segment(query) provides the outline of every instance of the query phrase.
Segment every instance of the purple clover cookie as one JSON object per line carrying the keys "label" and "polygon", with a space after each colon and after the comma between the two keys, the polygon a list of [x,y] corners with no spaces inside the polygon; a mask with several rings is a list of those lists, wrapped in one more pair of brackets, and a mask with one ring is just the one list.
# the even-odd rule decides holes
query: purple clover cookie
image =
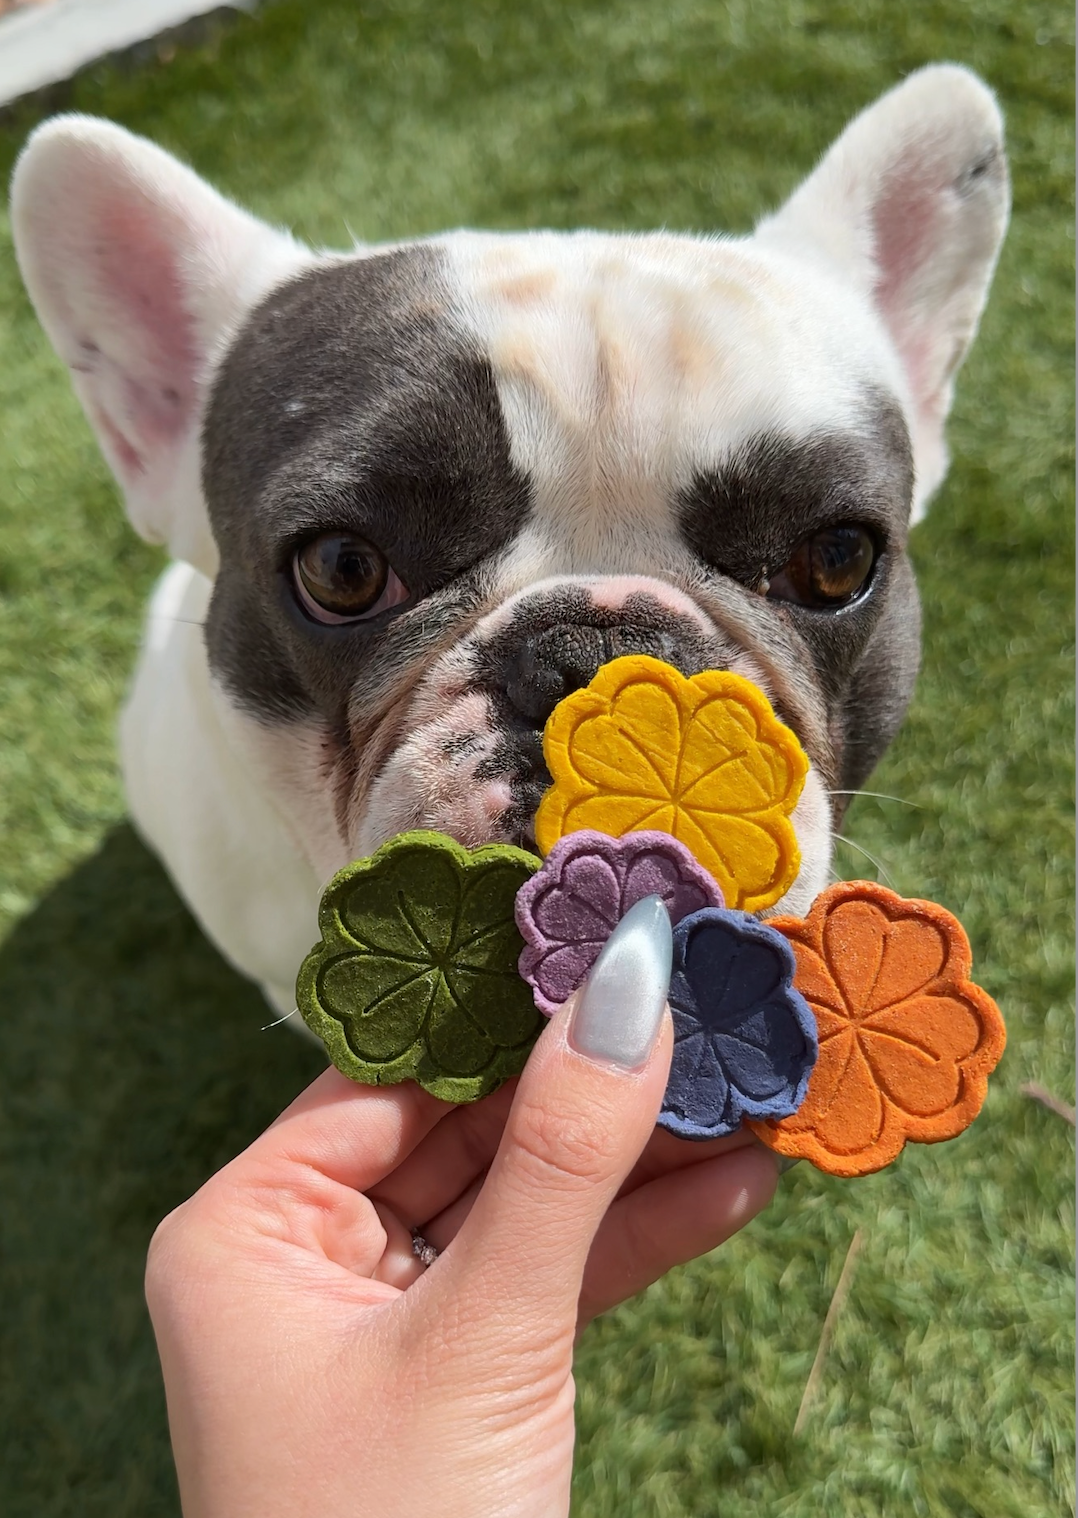
{"label": "purple clover cookie", "polygon": [[669,996],[675,1031],[675,1047],[659,1125],[682,1138],[709,1139],[735,1132],[745,1118],[779,1118],[795,1112],[802,1102],[818,1052],[816,1021],[810,1006],[792,986],[797,961],[785,937],[744,912],[708,909],[689,915],[675,926],[672,975]]}
{"label": "purple clover cookie", "polygon": [[519,959],[519,973],[531,985],[536,1006],[549,1016],[583,983],[612,930],[631,907],[650,894],[661,897],[673,923],[706,907],[722,907],[723,899],[718,885],[684,846],[670,835],[655,831],[631,832],[617,839],[590,829],[567,834],[554,845],[539,871],[523,885],[516,897],[516,921],[526,945]]}

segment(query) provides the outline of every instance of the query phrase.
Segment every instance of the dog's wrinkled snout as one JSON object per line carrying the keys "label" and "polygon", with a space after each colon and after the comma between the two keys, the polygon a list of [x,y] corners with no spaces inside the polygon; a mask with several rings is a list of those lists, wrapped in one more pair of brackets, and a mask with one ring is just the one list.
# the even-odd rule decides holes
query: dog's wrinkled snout
{"label": "dog's wrinkled snout", "polygon": [[624,624],[604,628],[571,622],[560,622],[509,650],[504,660],[503,689],[515,712],[532,726],[542,729],[557,704],[566,696],[588,684],[605,662],[629,654],[646,654],[676,666],[686,661],[689,651],[674,632],[640,625]]}
{"label": "dog's wrinkled snout", "polygon": [[551,779],[543,755],[543,730],[556,705],[567,696],[588,685],[603,665],[625,655],[647,655],[671,664],[688,676],[725,662],[726,648],[685,609],[664,605],[658,597],[636,588],[616,598],[600,583],[597,597],[589,586],[562,588],[523,600],[476,650],[476,686],[488,702],[496,739],[474,771],[477,780],[507,784],[513,800],[500,819],[503,835],[532,848],[534,813]]}

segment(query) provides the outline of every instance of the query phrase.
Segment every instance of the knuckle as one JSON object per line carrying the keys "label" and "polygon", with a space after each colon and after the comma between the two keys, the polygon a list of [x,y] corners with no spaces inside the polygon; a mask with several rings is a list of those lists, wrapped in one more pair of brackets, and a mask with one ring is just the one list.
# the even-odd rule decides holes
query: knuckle
{"label": "knuckle", "polygon": [[512,1138],[520,1160],[541,1179],[573,1184],[592,1183],[609,1177],[617,1168],[620,1146],[617,1128],[603,1122],[601,1110],[585,1111],[547,1098],[541,1102],[531,1099],[520,1101],[514,1114]]}
{"label": "knuckle", "polygon": [[176,1279],[183,1274],[185,1246],[188,1228],[187,1221],[191,1203],[185,1203],[164,1217],[155,1228],[148,1247],[144,1277],[144,1290],[151,1312],[172,1293]]}

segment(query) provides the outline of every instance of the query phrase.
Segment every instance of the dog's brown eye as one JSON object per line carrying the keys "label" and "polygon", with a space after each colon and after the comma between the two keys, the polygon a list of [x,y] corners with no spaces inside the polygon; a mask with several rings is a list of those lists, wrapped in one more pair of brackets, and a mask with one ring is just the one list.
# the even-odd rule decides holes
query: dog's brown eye
{"label": "dog's brown eye", "polygon": [[770,576],[768,595],[773,598],[820,609],[836,609],[853,601],[867,586],[876,557],[876,542],[867,529],[857,525],[843,525],[825,529],[804,540],[787,563]]}
{"label": "dog's brown eye", "polygon": [[371,616],[405,599],[407,592],[379,549],[364,538],[350,532],[334,532],[321,535],[297,550],[293,559],[293,580],[301,605],[316,620],[327,623],[348,622]]}

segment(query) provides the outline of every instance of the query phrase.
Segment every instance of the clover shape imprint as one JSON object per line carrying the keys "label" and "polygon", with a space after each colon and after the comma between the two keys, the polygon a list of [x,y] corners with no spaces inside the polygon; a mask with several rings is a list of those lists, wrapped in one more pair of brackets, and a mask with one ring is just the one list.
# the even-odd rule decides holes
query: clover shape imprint
{"label": "clover shape imprint", "polygon": [[817,898],[806,919],[772,918],[771,926],[788,938],[798,961],[795,982],[815,1012],[821,1051],[804,1101],[796,1113],[781,1120],[750,1124],[762,1141],[785,1156],[807,1158],[824,1171],[847,1176],[869,1174],[892,1162],[907,1140],[928,1143],[954,1138],[974,1120],[985,1099],[988,1076],[1003,1055],[1006,1033],[1000,1012],[988,994],[969,980],[971,954],[967,938],[956,918],[934,903],[905,900],[880,886],[856,881],[834,886]]}
{"label": "clover shape imprint", "polygon": [[526,943],[519,960],[520,974],[532,985],[537,1007],[549,1016],[583,983],[611,932],[629,909],[649,894],[661,897],[673,923],[706,906],[724,904],[718,886],[682,844],[666,834],[644,830],[617,838],[584,829],[558,840],[539,871],[528,880],[517,895],[516,920]]}
{"label": "clover shape imprint", "polygon": [[544,1022],[516,968],[523,942],[514,920],[515,894],[541,861],[509,845],[490,845],[471,851],[437,832],[410,832],[394,838],[369,858],[344,868],[327,887],[318,912],[322,938],[304,961],[297,983],[297,1001],[305,1021],[324,1042],[335,1065],[351,1078],[374,1085],[413,1079],[442,1100],[474,1101],[520,1071]]}
{"label": "clover shape imprint", "polygon": [[563,699],[554,710],[544,733],[544,755],[553,780],[537,811],[535,829],[540,852],[547,854],[560,837],[583,828],[618,836],[645,828],[666,832],[684,844],[717,883],[728,905],[753,912],[771,906],[794,883],[801,861],[790,817],[805,781],[809,763],[792,732],[778,720],[760,689],[730,671],[711,670],[689,677],[649,656],[628,655],[605,664],[588,686]]}
{"label": "clover shape imprint", "polygon": [[817,1051],[816,1027],[811,1010],[793,986],[795,957],[783,937],[745,913],[706,908],[683,919],[674,929],[674,957],[669,999],[676,1042],[659,1125],[684,1138],[707,1139],[735,1132],[745,1118],[779,1117],[795,1111],[803,1098]]}

